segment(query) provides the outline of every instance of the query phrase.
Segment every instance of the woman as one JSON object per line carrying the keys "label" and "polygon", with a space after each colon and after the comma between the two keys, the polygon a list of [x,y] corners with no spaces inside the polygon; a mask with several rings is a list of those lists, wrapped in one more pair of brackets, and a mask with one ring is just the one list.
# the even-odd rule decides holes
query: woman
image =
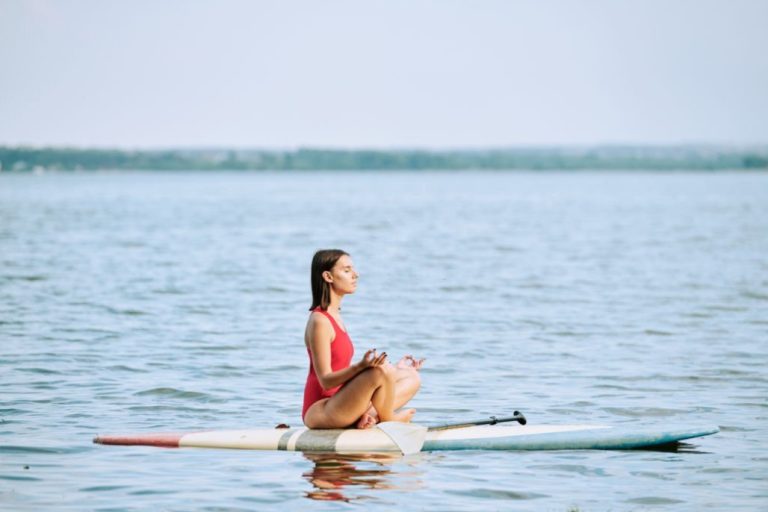
{"label": "woman", "polygon": [[305,341],[310,359],[310,366],[305,388],[302,416],[306,427],[318,429],[343,428],[370,428],[380,421],[394,421],[409,422],[415,413],[414,409],[397,410],[408,402],[420,388],[420,378],[418,372],[423,362],[405,355],[395,367],[387,362],[387,352],[378,354],[375,348],[368,350],[357,363],[351,364],[354,349],[340,315],[341,301],[345,295],[355,292],[358,277],[349,254],[340,250],[320,250],[314,256],[311,269],[311,282],[313,298],[310,317],[305,331]]}

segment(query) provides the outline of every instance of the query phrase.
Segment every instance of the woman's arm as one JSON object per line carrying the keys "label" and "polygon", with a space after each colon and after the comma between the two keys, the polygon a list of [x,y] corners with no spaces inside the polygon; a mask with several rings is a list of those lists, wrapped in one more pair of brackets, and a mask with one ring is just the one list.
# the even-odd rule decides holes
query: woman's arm
{"label": "woman's arm", "polygon": [[331,350],[330,346],[333,340],[333,328],[328,319],[313,314],[309,321],[306,333],[308,345],[311,353],[312,363],[320,385],[326,390],[342,385],[362,371],[370,367],[382,365],[386,358],[386,353],[376,356],[375,349],[367,351],[362,360],[336,372],[332,371],[331,360]]}

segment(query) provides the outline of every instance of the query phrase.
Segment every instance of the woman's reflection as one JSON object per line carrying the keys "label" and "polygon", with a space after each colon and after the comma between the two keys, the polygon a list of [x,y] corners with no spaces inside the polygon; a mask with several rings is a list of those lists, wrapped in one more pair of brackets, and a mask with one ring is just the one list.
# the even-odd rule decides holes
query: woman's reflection
{"label": "woman's reflection", "polygon": [[[316,489],[305,494],[307,498],[325,501],[342,501],[349,502],[369,498],[369,496],[358,495],[351,498],[341,491],[347,487],[358,486],[367,489],[388,489],[409,490],[420,487],[421,482],[414,478],[415,474],[408,471],[392,471],[391,465],[396,462],[409,460],[414,457],[404,457],[398,454],[377,453],[367,454],[309,453],[302,454],[314,464],[314,468],[303,475]],[[396,477],[397,483],[393,481]]]}

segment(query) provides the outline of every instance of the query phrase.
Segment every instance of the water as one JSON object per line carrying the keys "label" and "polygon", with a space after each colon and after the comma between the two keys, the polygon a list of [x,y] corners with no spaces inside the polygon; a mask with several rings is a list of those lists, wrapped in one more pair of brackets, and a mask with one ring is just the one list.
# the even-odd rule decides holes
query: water
{"label": "water", "polygon": [[[390,508],[456,510],[754,510],[768,508],[768,178],[763,174],[417,172],[413,173],[211,173],[1,174],[0,180],[0,507],[10,510],[210,510]],[[427,358],[421,391],[414,401],[418,420],[430,424],[524,411],[533,423],[679,424],[720,425],[722,432],[669,451],[449,452],[400,457],[346,457],[295,453],[107,447],[90,444],[95,433],[270,427],[280,422],[298,425],[307,363],[302,334],[309,304],[308,267],[315,248],[340,246],[350,252],[362,276],[358,292],[344,301],[344,317],[359,354],[368,346]]]}

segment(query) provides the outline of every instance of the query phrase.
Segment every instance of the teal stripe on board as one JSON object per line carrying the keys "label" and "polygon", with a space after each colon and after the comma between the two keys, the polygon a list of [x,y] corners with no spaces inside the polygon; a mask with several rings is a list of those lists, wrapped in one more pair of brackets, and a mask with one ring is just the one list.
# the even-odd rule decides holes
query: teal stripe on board
{"label": "teal stripe on board", "polygon": [[720,430],[716,427],[672,430],[657,430],[621,428],[613,428],[543,434],[537,434],[487,438],[425,441],[423,451],[454,450],[559,450],[592,449],[620,450],[662,445],[684,440],[714,434]]}

